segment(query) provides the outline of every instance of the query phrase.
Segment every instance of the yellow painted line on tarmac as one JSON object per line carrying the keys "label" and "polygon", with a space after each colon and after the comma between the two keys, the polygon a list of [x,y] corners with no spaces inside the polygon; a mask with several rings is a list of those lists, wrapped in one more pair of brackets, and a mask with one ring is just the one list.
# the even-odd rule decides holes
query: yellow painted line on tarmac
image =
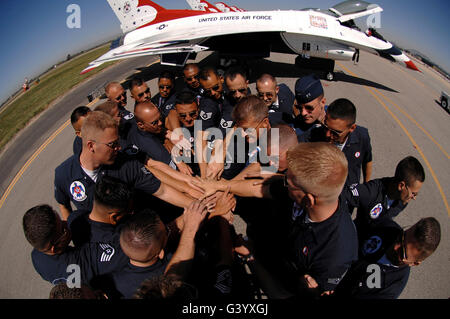
{"label": "yellow painted line on tarmac", "polygon": [[[427,158],[421,149],[412,136],[403,124],[399,119],[379,97],[375,93],[371,88],[364,87],[383,107],[391,116],[403,130],[419,153],[426,165],[430,171],[439,191],[444,203],[444,205],[447,211],[448,216],[450,217],[450,208],[445,194],[436,175]],[[358,76],[352,72],[338,62],[337,63],[352,76]]]}
{"label": "yellow painted line on tarmac", "polygon": [[[4,203],[14,187],[19,180],[28,168],[37,157],[65,128],[70,124],[70,120],[68,120],[57,129],[33,154],[23,166],[20,170],[16,175],[2,196],[0,200],[0,210]],[[90,107],[96,103],[100,99],[98,97],[91,102],[86,106]],[[158,59],[153,62],[147,65],[146,67],[150,67],[152,65],[160,62],[160,59]],[[121,83],[126,81],[124,79]]]}
{"label": "yellow painted line on tarmac", "polygon": [[450,156],[438,142],[432,137],[430,133],[426,130],[412,117],[402,108],[399,106],[394,102],[383,94],[378,90],[374,88],[373,90],[374,90],[386,100],[393,105],[403,114],[411,121],[420,129],[421,129],[428,138],[440,149],[447,159],[450,159]]}
{"label": "yellow painted line on tarmac", "polygon": [[[33,154],[28,160],[22,167],[11,182],[0,200],[0,210],[13,188],[28,168],[37,157],[70,123],[70,120],[68,120],[60,126]],[[89,107],[95,104],[99,99],[98,97],[87,105]]]}

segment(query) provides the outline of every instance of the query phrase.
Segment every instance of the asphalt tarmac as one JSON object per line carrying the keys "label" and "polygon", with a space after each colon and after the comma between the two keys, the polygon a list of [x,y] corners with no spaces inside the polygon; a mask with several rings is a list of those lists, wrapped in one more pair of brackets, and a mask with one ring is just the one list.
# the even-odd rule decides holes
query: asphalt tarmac
{"label": "asphalt tarmac", "polygon": [[[393,176],[396,164],[405,156],[412,155],[419,159],[425,169],[426,179],[418,197],[395,219],[403,228],[412,225],[423,217],[434,216],[441,224],[442,236],[441,243],[436,252],[419,266],[413,268],[408,284],[400,298],[433,298],[446,299],[450,297],[450,278],[447,273],[450,266],[450,213],[449,204],[450,178],[449,170],[450,150],[450,114],[438,104],[441,90],[450,91],[450,83],[434,71],[415,61],[422,73],[413,71],[362,51],[357,66],[350,62],[336,62],[334,82],[322,80],[328,104],[339,97],[349,98],[357,107],[357,123],[369,129],[373,151],[373,178]],[[32,266],[30,254],[32,249],[23,235],[22,218],[26,210],[38,204],[48,203],[56,208],[57,204],[53,196],[54,169],[72,154],[73,130],[68,121],[71,112],[76,106],[88,104],[87,96],[93,89],[110,81],[125,81],[135,72],[140,72],[148,81],[152,94],[157,94],[157,76],[162,67],[158,64],[150,65],[155,62],[155,57],[144,57],[120,62],[73,89],[26,127],[7,147],[0,155],[0,282],[0,298],[12,299],[21,298],[48,298],[51,285],[40,278]],[[254,78],[258,73],[267,72],[276,76],[279,83],[285,83],[293,90],[296,79],[308,71],[294,68],[295,55],[272,54],[269,60],[256,61],[249,64],[252,71],[250,89],[255,92]],[[196,59],[203,64],[211,63],[215,58],[202,53]],[[234,221],[239,234],[245,232],[245,224],[238,218]],[[134,104],[128,92],[128,109],[132,110]]]}

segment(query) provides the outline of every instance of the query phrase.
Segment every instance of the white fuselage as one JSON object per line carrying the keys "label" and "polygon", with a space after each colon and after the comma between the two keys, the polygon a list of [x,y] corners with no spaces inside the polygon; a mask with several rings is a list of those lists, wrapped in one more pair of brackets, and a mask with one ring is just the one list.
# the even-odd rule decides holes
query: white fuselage
{"label": "white fuselage", "polygon": [[294,10],[280,11],[265,11],[243,12],[212,13],[176,19],[146,26],[128,33],[124,39],[124,44],[144,43],[148,46],[152,42],[188,40],[191,44],[200,44],[210,37],[230,34],[264,32],[279,32],[287,46],[295,53],[301,55],[339,60],[350,60],[356,48],[372,52],[376,49],[380,50],[392,48],[392,44],[373,37],[369,37],[360,31],[343,26],[332,16],[317,11],[298,11]]}

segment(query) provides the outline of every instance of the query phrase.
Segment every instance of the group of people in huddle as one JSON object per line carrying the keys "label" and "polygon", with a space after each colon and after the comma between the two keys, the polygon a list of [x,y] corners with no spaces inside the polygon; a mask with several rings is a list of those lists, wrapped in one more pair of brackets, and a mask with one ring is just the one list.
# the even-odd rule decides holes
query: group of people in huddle
{"label": "group of people in huddle", "polygon": [[[159,74],[157,95],[152,93],[144,78],[137,76],[126,83],[110,82],[105,88],[106,100],[92,109],[86,106],[76,107],[70,117],[75,133],[72,156],[55,168],[54,193],[58,208],[43,204],[30,208],[23,217],[23,227],[26,238],[33,248],[31,259],[34,267],[41,277],[54,285],[50,293],[51,299],[131,298],[161,300],[249,300],[265,296],[270,299],[295,299],[350,298],[397,299],[408,282],[411,266],[418,266],[437,249],[440,241],[440,224],[434,217],[422,218],[405,230],[394,220],[418,194],[425,180],[425,172],[419,160],[411,155],[399,160],[387,177],[372,179],[372,148],[368,129],[357,124],[355,104],[344,97],[328,104],[320,79],[312,74],[297,79],[293,91],[270,74],[260,74],[256,80],[256,93],[249,89],[248,69],[235,65],[222,72],[213,67],[189,63],[177,75],[168,70]],[[233,225],[235,214],[247,223],[245,235],[237,233]],[[126,90],[135,102],[130,105]]]}

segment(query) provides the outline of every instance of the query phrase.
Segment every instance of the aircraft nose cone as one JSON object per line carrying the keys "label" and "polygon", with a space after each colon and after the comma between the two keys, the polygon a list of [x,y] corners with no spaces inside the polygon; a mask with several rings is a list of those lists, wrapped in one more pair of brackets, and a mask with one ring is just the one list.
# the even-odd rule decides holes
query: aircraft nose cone
{"label": "aircraft nose cone", "polygon": [[405,61],[406,67],[413,70],[421,72],[411,60],[407,61]]}

